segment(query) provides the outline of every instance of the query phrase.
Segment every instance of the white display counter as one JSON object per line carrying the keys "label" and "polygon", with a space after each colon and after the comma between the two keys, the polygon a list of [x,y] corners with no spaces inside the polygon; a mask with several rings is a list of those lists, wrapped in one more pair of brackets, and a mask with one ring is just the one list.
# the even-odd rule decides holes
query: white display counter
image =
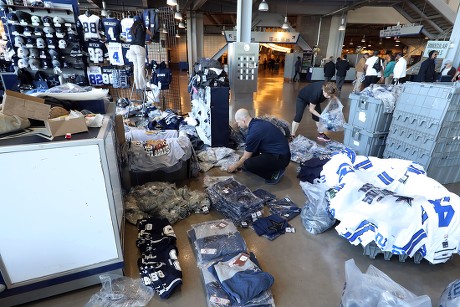
{"label": "white display counter", "polygon": [[0,183],[2,198],[0,205],[0,281],[7,289],[0,291],[0,306],[6,306],[27,302],[99,283],[99,274],[107,272],[122,274],[123,260],[121,241],[123,220],[123,208],[120,181],[117,162],[114,132],[110,118],[105,116],[103,128],[91,128],[89,132],[74,134],[70,140],[60,137],[51,142],[35,135],[12,139],[0,140],[0,168],[2,172]]}

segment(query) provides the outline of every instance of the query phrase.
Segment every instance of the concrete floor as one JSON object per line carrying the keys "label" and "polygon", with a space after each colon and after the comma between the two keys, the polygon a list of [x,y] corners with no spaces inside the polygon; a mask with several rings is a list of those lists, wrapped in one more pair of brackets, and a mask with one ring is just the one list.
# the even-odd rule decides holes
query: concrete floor
{"label": "concrete floor", "polygon": [[[452,281],[460,277],[460,256],[456,255],[445,264],[431,265],[426,261],[416,265],[409,259],[404,263],[400,263],[396,257],[386,262],[381,254],[374,260],[362,255],[363,249],[352,245],[338,235],[333,228],[320,235],[313,235],[306,232],[301,223],[300,216],[290,222],[297,231],[292,234],[286,234],[272,241],[259,237],[251,229],[241,229],[242,234],[250,250],[255,253],[264,270],[272,274],[275,280],[272,290],[276,305],[283,307],[303,306],[307,307],[326,306],[339,306],[345,279],[344,272],[344,262],[352,257],[363,272],[371,264],[389,275],[392,279],[417,295],[429,294],[435,307],[443,290]],[[148,306],[207,306],[204,289],[192,250],[185,232],[190,229],[190,225],[204,221],[223,218],[219,213],[213,211],[207,215],[193,215],[174,225],[179,253],[179,259],[183,272],[183,285],[168,300],[162,300],[156,295]],[[284,83],[282,70],[277,73],[261,71],[259,75],[259,86],[252,105],[247,105],[243,102],[238,102],[234,109],[244,106],[255,111],[255,115],[270,114],[289,121],[293,118],[295,107],[295,99],[298,92],[306,83]],[[236,179],[251,189],[265,188],[280,198],[288,196],[299,206],[303,206],[306,200],[296,177],[296,164],[291,162],[284,177],[277,186],[268,186],[257,176],[246,173],[235,173]],[[26,306],[83,306],[93,294],[100,290],[100,285],[28,304]],[[125,235],[125,275],[137,278],[138,274],[136,263],[138,253],[135,243],[137,232],[133,225],[127,224]],[[315,125],[307,111],[297,133],[315,140],[316,134]],[[351,89],[351,84],[345,84],[342,95],[342,100],[348,119],[348,95]],[[193,189],[202,189],[202,173],[199,178],[195,178],[186,183]],[[343,133],[329,134],[334,140],[343,141]],[[452,191],[458,193],[460,189],[459,183],[446,186]],[[208,175],[223,175],[218,169],[210,169]]]}

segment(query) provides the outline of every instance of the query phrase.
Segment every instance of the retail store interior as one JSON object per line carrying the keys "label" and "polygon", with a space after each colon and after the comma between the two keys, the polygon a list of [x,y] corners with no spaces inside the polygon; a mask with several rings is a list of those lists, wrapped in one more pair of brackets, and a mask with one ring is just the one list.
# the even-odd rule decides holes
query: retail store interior
{"label": "retail store interior", "polygon": [[[1,4],[5,50],[15,49],[11,59],[0,62],[3,101],[0,115],[29,119],[28,125],[0,135],[0,168],[5,175],[0,181],[6,201],[0,202],[0,306],[58,307],[135,306],[345,306],[373,306],[369,301],[381,300],[383,306],[397,306],[398,299],[421,307],[436,306],[454,289],[448,299],[460,306],[458,290],[460,260],[460,82],[441,82],[441,71],[448,62],[460,70],[460,0],[331,0],[206,0],[121,0],[79,0],[31,1],[9,0]],[[241,169],[231,173],[226,171],[243,153],[247,130],[239,129],[234,113],[244,107],[252,117],[275,121],[293,155],[283,175],[279,171],[274,182]],[[307,106],[295,135],[290,133],[300,91],[313,83],[324,83],[325,65],[329,60],[349,62],[342,89],[337,96],[343,106],[340,127],[325,131],[331,142],[318,139],[320,131]],[[378,49],[382,61],[402,52],[407,63],[407,83],[378,81],[367,89],[356,87],[356,67],[360,59]],[[142,58],[141,78],[132,64],[129,26],[113,39],[114,27],[91,32],[93,22],[113,18],[118,21],[135,17],[153,30],[142,42],[146,58]],[[240,195],[258,200],[260,210],[237,220],[218,200],[211,187],[225,180],[251,191]],[[273,215],[268,201],[253,195],[260,189],[281,201],[288,200],[296,206],[296,217],[266,226],[273,236],[257,234],[253,224]],[[332,160],[335,155],[351,161],[337,166],[337,170],[317,174],[316,180],[305,188],[300,173],[312,158]],[[323,192],[321,218],[333,223],[314,234],[310,225],[319,225],[309,210],[317,205],[306,193],[331,179],[330,172],[338,181]],[[385,170],[375,176],[389,187],[363,185],[350,192],[352,173],[365,173],[368,162]],[[437,74],[437,82],[417,82],[420,67],[430,51],[439,53],[433,67]],[[228,286],[246,265],[255,265],[242,273],[267,273],[270,286],[242,278]],[[380,203],[386,209],[368,217],[345,206]],[[231,149],[230,162],[207,161],[207,150]],[[351,259],[363,274],[372,267],[387,275],[366,277],[351,271]],[[219,271],[220,262],[208,270],[208,264],[224,260],[209,255],[217,253],[225,259],[232,256],[228,271]],[[197,230],[222,235],[226,240],[211,248],[201,243],[216,243]],[[148,217],[169,218],[159,231],[159,238],[152,235],[159,221],[149,223]],[[415,214],[404,216],[386,204],[388,194],[395,198],[393,206]],[[230,241],[241,236],[247,249],[235,250]],[[402,195],[406,183],[418,194]],[[340,206],[340,190],[351,193]],[[221,192],[241,193],[229,184]],[[223,229],[234,223],[238,231],[226,233]],[[196,195],[203,195],[203,207],[194,203]],[[24,71],[31,73],[35,80],[24,81]],[[130,283],[119,289],[115,279]],[[251,206],[237,202],[238,209]],[[363,127],[378,121],[378,127]],[[395,181],[388,173],[401,175]],[[132,301],[148,297],[142,304]],[[400,164],[408,169],[399,174]]]}

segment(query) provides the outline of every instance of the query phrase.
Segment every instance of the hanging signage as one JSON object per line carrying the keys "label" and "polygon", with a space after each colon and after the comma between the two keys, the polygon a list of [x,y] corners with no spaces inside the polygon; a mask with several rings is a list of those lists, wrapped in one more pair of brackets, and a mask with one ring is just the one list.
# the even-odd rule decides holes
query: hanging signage
{"label": "hanging signage", "polygon": [[438,53],[437,59],[442,59],[446,57],[450,45],[450,41],[428,41],[424,52],[423,57],[429,57],[429,52],[435,49]]}
{"label": "hanging signage", "polygon": [[[251,32],[251,42],[258,43],[277,43],[292,44],[296,44],[298,40],[299,36],[299,32]],[[224,31],[225,37],[227,42],[236,42],[236,31]]]}
{"label": "hanging signage", "polygon": [[423,27],[423,25],[408,24],[406,25],[398,25],[387,27],[386,29],[380,30],[380,38],[387,37],[392,37],[405,36],[416,35],[420,33]]}

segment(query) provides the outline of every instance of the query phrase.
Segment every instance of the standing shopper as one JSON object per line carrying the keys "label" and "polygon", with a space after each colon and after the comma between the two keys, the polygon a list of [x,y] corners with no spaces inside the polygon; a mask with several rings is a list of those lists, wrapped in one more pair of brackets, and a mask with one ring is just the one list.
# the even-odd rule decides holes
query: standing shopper
{"label": "standing shopper", "polygon": [[362,78],[365,74],[365,69],[364,69],[366,61],[367,60],[369,56],[368,53],[364,53],[363,56],[358,62],[355,67],[356,73],[356,78],[354,86],[353,91],[354,92],[356,93],[361,91],[362,82]]}
{"label": "standing shopper", "polygon": [[436,59],[439,53],[435,50],[431,50],[429,53],[429,57],[424,61],[421,64],[420,69],[418,75],[418,80],[416,81],[423,82],[434,82],[436,79],[436,73],[435,69],[436,65]]}
{"label": "standing shopper", "polygon": [[350,67],[349,63],[347,60],[347,55],[344,55],[343,59],[338,60],[336,64],[336,84],[339,91],[340,92],[343,85],[345,81],[346,74]]}
{"label": "standing shopper", "polygon": [[387,63],[385,66],[384,75],[385,81],[385,85],[389,85],[392,84],[394,72],[394,68],[396,63],[395,60],[395,56],[391,54],[388,54],[387,56],[388,58]]}
{"label": "standing shopper", "polygon": [[333,61],[333,57],[331,55],[328,60],[326,64],[324,66],[324,73],[325,81],[331,81],[331,80],[335,73],[335,65]]}
{"label": "standing shopper", "polygon": [[240,168],[253,173],[265,179],[266,184],[277,184],[284,174],[285,170],[289,163],[291,158],[290,150],[287,138],[280,130],[280,129],[268,121],[260,119],[256,119],[251,117],[247,109],[239,109],[235,114],[235,120],[240,128],[247,129],[246,143],[244,152],[241,158],[235,163],[228,167],[228,172],[233,172]]}
{"label": "standing shopper", "polygon": [[[365,65],[365,75],[366,75],[365,79],[363,83],[365,88],[367,87],[371,84],[375,84],[378,82],[382,75],[383,66],[383,62],[382,59],[378,56],[380,51],[376,50],[373,52],[373,56],[367,59]],[[377,66],[381,66],[379,70]]]}
{"label": "standing shopper", "polygon": [[146,56],[145,41],[146,33],[151,36],[153,35],[151,31],[145,27],[141,17],[136,15],[134,18],[134,22],[130,30],[131,35],[132,39],[130,47],[131,58],[133,65],[134,83],[137,89],[143,90],[146,86],[145,73],[145,66]]}
{"label": "standing shopper", "polygon": [[299,78],[298,80],[300,80],[301,64],[301,59],[298,55],[297,60],[295,63],[295,73],[293,78],[293,82],[294,82],[298,81],[296,79],[297,75]]}
{"label": "standing shopper", "polygon": [[395,59],[396,62],[393,71],[393,84],[396,84],[405,83],[406,79],[407,62],[403,56],[403,52],[400,52],[396,54]]}

